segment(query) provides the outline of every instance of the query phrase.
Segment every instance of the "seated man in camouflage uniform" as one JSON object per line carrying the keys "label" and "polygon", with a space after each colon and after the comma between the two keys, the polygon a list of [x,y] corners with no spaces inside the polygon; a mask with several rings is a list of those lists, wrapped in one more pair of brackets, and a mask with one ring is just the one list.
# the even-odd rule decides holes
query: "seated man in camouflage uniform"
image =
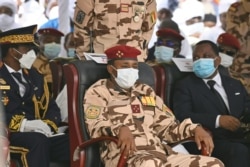
{"label": "seated man in camouflage uniform", "polygon": [[199,150],[201,147],[201,142],[204,142],[208,153],[211,154],[213,147],[213,142],[211,137],[202,127],[197,124],[193,124],[189,118],[180,123],[178,122],[170,110],[148,85],[137,82],[138,76],[138,65],[137,56],[140,55],[140,51],[132,47],[122,45],[118,45],[105,51],[108,58],[108,62],[107,69],[110,74],[110,79],[101,79],[91,86],[86,93],[84,99],[84,109],[87,126],[91,137],[94,138],[104,135],[110,135],[117,136],[119,140],[118,147],[113,143],[108,143],[102,148],[101,157],[107,167],[117,166],[120,153],[124,150],[127,158],[127,167],[145,167],[188,166],[218,167],[225,166],[217,159],[212,157],[177,153],[172,151],[171,147],[166,144],[162,144],[162,140],[168,143],[173,143],[194,135]]}

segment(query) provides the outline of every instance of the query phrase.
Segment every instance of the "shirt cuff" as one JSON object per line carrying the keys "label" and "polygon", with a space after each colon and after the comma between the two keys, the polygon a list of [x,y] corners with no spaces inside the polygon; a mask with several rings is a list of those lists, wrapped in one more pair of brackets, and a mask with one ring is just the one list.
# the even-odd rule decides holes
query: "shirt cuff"
{"label": "shirt cuff", "polygon": [[27,120],[26,118],[22,120],[20,128],[20,132],[24,132],[24,128]]}
{"label": "shirt cuff", "polygon": [[218,115],[216,118],[215,128],[219,128],[220,126],[219,120],[221,115]]}

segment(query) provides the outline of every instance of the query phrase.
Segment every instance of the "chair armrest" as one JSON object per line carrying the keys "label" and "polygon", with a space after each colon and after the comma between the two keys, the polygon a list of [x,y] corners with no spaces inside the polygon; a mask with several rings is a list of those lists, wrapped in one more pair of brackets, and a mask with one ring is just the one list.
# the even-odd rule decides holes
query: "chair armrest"
{"label": "chair armrest", "polygon": [[[171,143],[167,144],[172,147],[173,147],[179,144],[183,144],[189,142],[194,142],[195,140],[195,138],[194,137],[190,137],[185,139],[178,141],[180,142]],[[209,156],[209,155],[206,150],[205,145],[202,141],[201,146],[201,155],[208,156]]]}
{"label": "chair armrest", "polygon": [[[94,144],[105,141],[111,141],[117,144],[118,143],[118,139],[115,137],[105,136],[101,136],[103,137],[94,138],[87,141],[86,141],[80,145],[79,144],[79,149],[82,150],[89,146],[92,146],[90,145]],[[125,167],[126,162],[127,158],[125,158],[124,153],[124,151],[123,151],[120,156],[117,167]]]}

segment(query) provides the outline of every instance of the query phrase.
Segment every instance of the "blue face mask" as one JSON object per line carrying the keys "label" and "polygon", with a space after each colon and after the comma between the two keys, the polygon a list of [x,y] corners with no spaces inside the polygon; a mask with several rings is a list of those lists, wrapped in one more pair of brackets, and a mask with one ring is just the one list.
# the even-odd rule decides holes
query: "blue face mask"
{"label": "blue face mask", "polygon": [[157,62],[167,62],[167,63],[172,61],[173,54],[174,52],[173,48],[168,47],[164,46],[157,46],[156,45],[154,54]]}
{"label": "blue face mask", "polygon": [[49,59],[53,59],[57,57],[58,57],[59,53],[60,53],[61,45],[54,42],[52,43],[48,43],[44,45],[44,51],[45,57],[46,55]]}
{"label": "blue face mask", "polygon": [[68,51],[67,55],[68,53],[68,57],[75,57],[75,48],[69,48]]}
{"label": "blue face mask", "polygon": [[199,59],[195,61],[194,60],[193,67],[193,71],[197,77],[202,78],[202,79],[210,77],[215,71],[216,69],[214,66],[214,59],[210,58],[202,58],[200,59]]}

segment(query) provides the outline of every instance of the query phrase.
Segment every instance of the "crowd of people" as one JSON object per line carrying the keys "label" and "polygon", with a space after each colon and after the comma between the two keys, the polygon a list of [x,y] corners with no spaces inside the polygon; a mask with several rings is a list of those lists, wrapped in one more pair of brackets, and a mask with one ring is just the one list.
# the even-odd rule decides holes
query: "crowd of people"
{"label": "crowd of people", "polygon": [[[53,82],[50,61],[59,58],[86,61],[85,52],[102,53],[107,56],[107,69],[111,78],[99,80],[87,90],[84,96],[83,104],[86,124],[91,137],[97,137],[108,134],[119,137],[118,148],[111,143],[106,143],[101,150],[101,158],[106,166],[116,166],[121,150],[125,150],[128,166],[137,167],[189,166],[228,167],[250,167],[250,141],[245,137],[246,131],[242,127],[250,122],[247,118],[250,106],[250,61],[249,28],[250,0],[148,0],[121,2],[113,0],[106,2],[98,0],[68,0],[67,13],[60,12],[60,2],[56,0],[0,0],[0,44],[1,48],[0,75],[0,85],[2,104],[3,123],[1,132],[7,130],[8,135],[2,135],[9,140],[11,146],[20,148],[21,152],[10,154],[12,158],[18,159],[23,166],[46,167],[52,162],[59,162],[66,166],[70,164],[69,147],[70,143],[67,131],[62,131],[59,126],[67,120],[67,93],[66,84],[56,99],[53,95],[52,86]],[[161,98],[157,96],[153,89],[147,85],[138,82],[138,62],[144,62],[150,66],[167,65],[174,71],[181,73],[180,69],[172,58],[185,59],[192,59],[192,73],[177,83],[173,94],[173,106],[166,106]],[[170,143],[182,140],[191,136],[195,137],[195,143],[183,144],[190,154],[173,152],[171,148],[163,142]],[[202,143],[206,145],[208,156],[197,155]],[[68,32],[61,28],[62,20],[66,20],[69,27]],[[144,99],[151,99],[149,103]]]}

